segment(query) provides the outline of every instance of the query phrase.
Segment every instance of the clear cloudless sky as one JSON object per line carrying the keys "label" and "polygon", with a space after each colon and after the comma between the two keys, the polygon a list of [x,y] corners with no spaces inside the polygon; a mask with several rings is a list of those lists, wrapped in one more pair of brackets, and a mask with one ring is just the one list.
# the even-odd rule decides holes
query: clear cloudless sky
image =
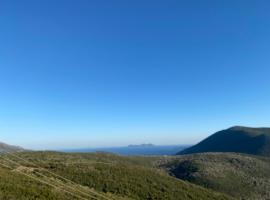
{"label": "clear cloudless sky", "polygon": [[235,125],[256,126],[270,126],[270,1],[266,0],[162,0],[28,0],[1,0],[0,5],[0,141],[35,149],[46,149],[113,146],[144,143],[165,144],[193,144],[216,131]]}

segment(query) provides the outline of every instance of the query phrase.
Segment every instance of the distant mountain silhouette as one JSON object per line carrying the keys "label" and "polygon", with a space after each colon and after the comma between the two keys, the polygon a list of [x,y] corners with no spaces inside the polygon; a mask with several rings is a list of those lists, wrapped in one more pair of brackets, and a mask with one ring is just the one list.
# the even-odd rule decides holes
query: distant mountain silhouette
{"label": "distant mountain silhouette", "polygon": [[2,142],[0,142],[0,153],[9,152],[20,151],[24,150],[24,149],[18,146],[9,145]]}
{"label": "distant mountain silhouette", "polygon": [[238,126],[234,127],[220,131],[210,136],[199,143],[198,144],[179,152],[178,154],[189,154],[193,153],[214,152],[233,152],[250,154],[266,156],[270,156],[270,128],[253,128]]}
{"label": "distant mountain silhouette", "polygon": [[127,146],[129,147],[153,147],[156,145],[149,143],[147,144],[141,144],[137,145],[131,144]]}

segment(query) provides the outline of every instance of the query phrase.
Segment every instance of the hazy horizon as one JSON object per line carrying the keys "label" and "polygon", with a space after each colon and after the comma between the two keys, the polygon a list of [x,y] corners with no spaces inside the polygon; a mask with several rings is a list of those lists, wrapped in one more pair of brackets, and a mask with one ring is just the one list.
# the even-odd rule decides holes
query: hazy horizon
{"label": "hazy horizon", "polygon": [[237,125],[256,127],[270,127],[269,104],[270,100],[269,87],[270,18],[269,11],[270,1],[221,1],[207,0],[203,2],[183,1],[78,1],[60,0],[36,1],[32,0],[20,1],[0,1],[0,85],[0,141],[32,149],[50,149],[123,146],[134,144],[151,143],[160,145],[181,144],[194,144],[217,131]]}

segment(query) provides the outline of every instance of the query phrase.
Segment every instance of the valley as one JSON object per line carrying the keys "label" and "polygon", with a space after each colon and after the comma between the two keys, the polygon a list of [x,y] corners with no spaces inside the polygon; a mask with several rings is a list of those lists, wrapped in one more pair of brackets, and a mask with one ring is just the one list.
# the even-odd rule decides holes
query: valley
{"label": "valley", "polygon": [[[107,152],[85,153],[74,152],[70,153],[51,151],[31,151],[1,143],[0,164],[0,199],[45,199],[58,200],[66,199],[127,200],[214,200],[231,200],[235,199],[256,200],[266,200],[270,198],[270,158],[268,154],[268,145],[269,129],[238,127],[234,127],[214,134],[196,145],[181,151],[178,155],[136,156],[124,156]],[[264,138],[264,142],[257,142],[258,138]]]}

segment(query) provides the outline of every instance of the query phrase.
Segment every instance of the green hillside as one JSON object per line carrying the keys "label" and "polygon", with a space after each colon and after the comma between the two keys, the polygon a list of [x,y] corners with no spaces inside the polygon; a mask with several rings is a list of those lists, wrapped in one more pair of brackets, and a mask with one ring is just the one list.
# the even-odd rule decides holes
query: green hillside
{"label": "green hillside", "polygon": [[220,131],[214,134],[197,144],[178,153],[179,154],[201,153],[206,152],[233,152],[251,154],[257,155],[270,156],[270,128],[252,128],[244,127],[236,126],[238,127],[233,127],[226,130]]}
{"label": "green hillside", "polygon": [[235,197],[238,199],[253,200],[265,200],[270,199],[270,158],[249,155],[230,153],[205,153],[201,154],[194,154],[172,157],[160,160],[157,165],[165,170],[170,174],[176,177],[218,191],[222,192]]}
{"label": "green hillside", "polygon": [[[141,199],[180,200],[187,200],[191,199],[196,200],[228,200],[232,198],[175,178],[168,175],[159,169],[153,167],[153,162],[157,162],[159,158],[155,157],[151,158],[141,157],[123,157],[110,154],[101,153],[91,154],[71,154],[51,152],[26,152],[10,155],[1,155],[0,163],[9,167],[0,166],[0,199],[77,199],[76,195],[83,199],[130,199],[137,200]],[[33,177],[43,181],[58,186],[54,187],[41,183],[33,179]],[[32,177],[25,176],[26,174]]]}
{"label": "green hillside", "polygon": [[[8,163],[7,163],[1,159],[0,164],[0,199],[3,200],[74,200],[97,199],[104,200],[102,199],[132,200],[129,198],[124,198],[114,195],[97,192],[92,189],[87,188],[83,188],[77,184],[68,184],[60,180],[50,178],[49,176],[45,178],[40,176],[36,171],[31,172],[29,168],[18,167],[14,169],[10,169]],[[100,198],[100,195],[104,196],[106,198]]]}

